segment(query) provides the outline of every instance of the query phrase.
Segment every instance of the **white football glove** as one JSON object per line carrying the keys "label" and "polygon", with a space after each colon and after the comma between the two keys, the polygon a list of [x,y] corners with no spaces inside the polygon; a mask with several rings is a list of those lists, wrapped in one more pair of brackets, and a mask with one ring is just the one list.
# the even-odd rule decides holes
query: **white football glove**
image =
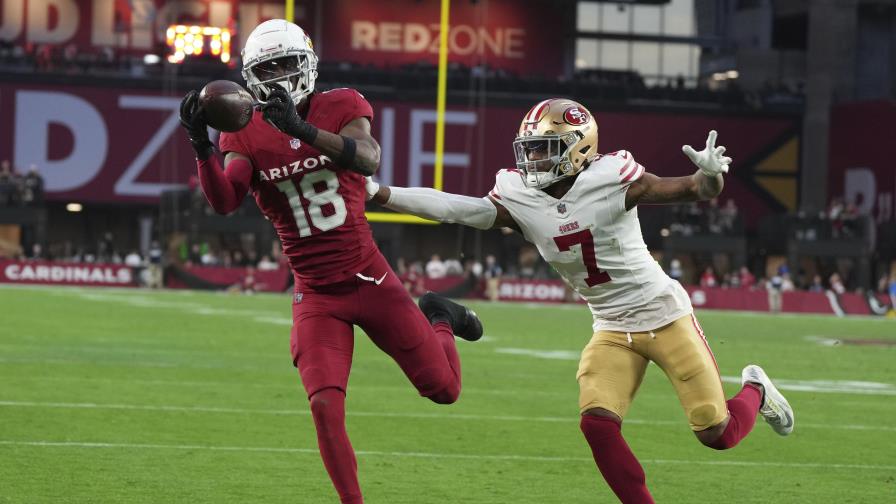
{"label": "white football glove", "polygon": [[365,180],[366,200],[368,201],[372,199],[377,193],[381,185],[373,180],[372,176],[366,176]]}
{"label": "white football glove", "polygon": [[689,145],[682,146],[682,150],[699,169],[706,176],[711,177],[728,172],[729,165],[732,161],[731,157],[723,156],[726,149],[724,146],[715,147],[717,133],[715,130],[711,130],[708,135],[706,142],[706,146],[704,150],[697,152]]}

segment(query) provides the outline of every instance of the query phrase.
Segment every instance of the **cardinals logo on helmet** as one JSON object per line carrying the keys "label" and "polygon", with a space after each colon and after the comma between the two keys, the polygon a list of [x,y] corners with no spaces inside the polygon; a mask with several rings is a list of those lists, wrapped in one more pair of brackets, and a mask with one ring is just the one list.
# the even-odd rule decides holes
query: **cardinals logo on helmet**
{"label": "cardinals logo on helmet", "polygon": [[578,126],[583,125],[587,123],[589,119],[589,114],[578,107],[574,106],[569,108],[565,111],[563,115],[564,121],[569,124]]}

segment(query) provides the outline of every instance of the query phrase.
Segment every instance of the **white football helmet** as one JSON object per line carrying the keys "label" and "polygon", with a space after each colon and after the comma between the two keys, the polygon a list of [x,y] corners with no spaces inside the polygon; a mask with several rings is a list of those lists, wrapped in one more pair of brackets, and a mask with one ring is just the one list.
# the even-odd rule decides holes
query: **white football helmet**
{"label": "white football helmet", "polygon": [[242,75],[252,93],[260,100],[265,100],[270,90],[269,86],[278,85],[287,90],[296,105],[313,92],[316,79],[318,58],[314,52],[311,40],[299,26],[282,19],[272,19],[259,24],[250,34],[242,51]]}

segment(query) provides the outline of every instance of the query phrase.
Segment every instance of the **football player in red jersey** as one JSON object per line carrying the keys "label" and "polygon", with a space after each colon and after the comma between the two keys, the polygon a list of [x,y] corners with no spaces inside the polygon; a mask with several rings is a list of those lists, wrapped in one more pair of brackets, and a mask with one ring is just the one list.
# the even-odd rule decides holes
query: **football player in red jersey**
{"label": "football player in red jersey", "polygon": [[353,352],[353,325],[361,327],[375,344],[395,360],[421,395],[437,403],[454,403],[461,390],[461,369],[453,335],[472,341],[482,337],[482,325],[473,311],[430,292],[421,298],[419,310],[374,243],[365,214],[365,176],[377,171],[381,149],[370,133],[373,109],[359,92],[345,88],[317,93],[314,88],[317,60],[310,40],[301,28],[284,20],[270,20],[258,25],[248,38],[242,54],[244,79],[261,105],[245,128],[235,133],[221,133],[220,150],[226,155],[223,170],[210,142],[196,91],[190,91],[181,104],[181,119],[196,153],[200,183],[211,206],[221,215],[234,211],[249,191],[276,229],[296,279],[290,349],[309,399],[321,456],[342,503],[362,503],[355,456],[345,430],[344,401]]}

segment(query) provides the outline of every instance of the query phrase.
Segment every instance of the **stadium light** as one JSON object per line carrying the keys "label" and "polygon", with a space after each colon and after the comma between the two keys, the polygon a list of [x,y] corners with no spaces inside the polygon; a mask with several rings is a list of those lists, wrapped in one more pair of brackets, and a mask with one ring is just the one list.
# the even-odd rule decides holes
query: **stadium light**
{"label": "stadium light", "polygon": [[225,64],[229,64],[231,60],[230,48],[232,35],[229,29],[210,26],[190,25],[170,25],[166,31],[166,44],[172,52],[167,58],[170,63],[179,64],[183,62],[187,56],[200,56],[208,54],[219,59]]}

